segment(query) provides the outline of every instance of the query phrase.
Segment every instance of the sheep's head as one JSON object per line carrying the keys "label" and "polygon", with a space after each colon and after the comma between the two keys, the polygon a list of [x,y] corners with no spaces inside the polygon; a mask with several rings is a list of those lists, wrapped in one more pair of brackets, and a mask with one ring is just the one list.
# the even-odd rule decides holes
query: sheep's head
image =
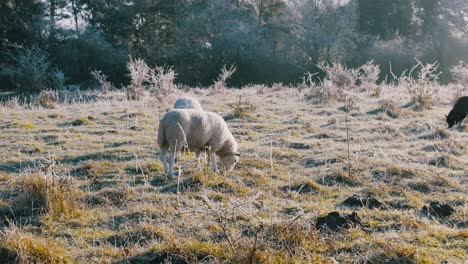
{"label": "sheep's head", "polygon": [[459,123],[459,117],[456,113],[450,112],[448,116],[446,114],[446,121],[448,125],[448,128],[452,128],[458,121]]}
{"label": "sheep's head", "polygon": [[238,153],[228,153],[228,154],[220,158],[221,164],[222,162],[222,167],[224,171],[231,171],[234,167],[237,162],[238,162],[240,154]]}

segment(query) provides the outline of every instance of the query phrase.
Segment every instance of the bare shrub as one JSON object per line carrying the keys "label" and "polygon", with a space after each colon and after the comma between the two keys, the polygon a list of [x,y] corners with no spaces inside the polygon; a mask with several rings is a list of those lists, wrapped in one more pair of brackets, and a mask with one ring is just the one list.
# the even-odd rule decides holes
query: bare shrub
{"label": "bare shrub", "polygon": [[3,70],[4,74],[8,76],[18,83],[19,87],[22,91],[37,92],[46,88],[49,75],[48,74],[50,66],[49,60],[46,52],[36,46],[26,47],[18,46],[15,53],[10,53],[8,54],[15,63],[15,66]]}
{"label": "bare shrub", "polygon": [[131,81],[130,85],[125,88],[126,93],[127,95],[127,99],[132,100],[139,100],[143,94],[144,88],[144,83],[147,81],[150,69],[146,63],[143,59],[135,59],[131,58],[127,63],[127,67]]}
{"label": "bare shrub", "polygon": [[[417,64],[411,68],[410,72],[404,71],[401,76],[397,78],[392,72],[394,78],[398,80],[399,85],[403,86],[408,92],[411,97],[412,102],[416,105],[416,110],[420,111],[432,108],[433,102],[439,91],[439,87],[438,80],[441,73],[438,71],[439,63],[435,62],[431,64],[429,63],[424,65],[419,61],[417,59]],[[416,74],[416,79],[413,75],[413,72],[419,68],[419,70]]]}
{"label": "bare shrub", "polygon": [[63,89],[65,84],[66,79],[62,70],[55,68],[52,69],[48,58],[48,54],[43,50],[36,46],[28,47],[13,45],[14,52],[8,52],[7,54],[16,64],[1,70],[1,74],[11,79],[17,84],[17,88],[24,92],[39,92],[47,88],[54,89]]}
{"label": "bare shrub", "polygon": [[320,83],[322,84],[312,87],[312,97],[318,97],[321,102],[326,102],[339,101],[341,102],[346,101],[347,96],[346,91],[351,89],[355,87],[356,82],[358,78],[358,71],[354,69],[349,69],[339,63],[328,64],[324,62],[320,62],[317,66],[326,73],[326,78]]}
{"label": "bare shrub", "polygon": [[326,78],[341,89],[349,89],[354,87],[356,82],[358,78],[358,71],[354,69],[349,69],[345,66],[339,63],[332,63],[331,65],[324,62],[320,62],[317,66],[326,73]]}
{"label": "bare shrub", "polygon": [[154,68],[149,67],[143,59],[132,59],[131,57],[127,64],[127,68],[130,73],[131,82],[129,86],[126,87],[127,98],[130,100],[139,100],[143,94],[144,89],[148,89],[152,95],[160,99],[164,98],[173,92],[176,88],[174,82],[177,75],[171,66],[157,66]]}
{"label": "bare shrub", "polygon": [[55,108],[57,103],[58,97],[58,95],[56,91],[52,90],[42,90],[39,94],[36,100],[37,104],[43,107],[48,108]]}
{"label": "bare shrub", "polygon": [[157,66],[153,69],[149,68],[148,79],[150,84],[149,89],[151,94],[160,100],[173,93],[176,88],[174,82],[177,75],[172,67],[166,66]]}
{"label": "bare shrub", "polygon": [[49,83],[49,87],[56,90],[63,90],[65,86],[65,83],[66,79],[64,74],[62,70],[56,68],[52,70],[52,71],[50,74]]}
{"label": "bare shrub", "polygon": [[318,98],[321,104],[322,103],[326,103],[338,101],[340,97],[339,90],[337,86],[334,86],[332,81],[328,80],[323,80],[319,85],[311,87],[311,96],[314,97]]}
{"label": "bare shrub", "polygon": [[468,82],[468,64],[463,61],[460,61],[458,65],[454,66],[450,69],[450,74],[451,72],[452,76],[456,83],[454,91],[453,99],[452,101],[454,102],[463,95],[466,89],[465,86]]}
{"label": "bare shrub", "polygon": [[455,104],[456,101],[465,94],[466,89],[465,86],[459,83],[449,83],[451,84],[447,84],[447,88],[449,91],[453,91],[451,101],[452,104]]}
{"label": "bare shrub", "polygon": [[371,60],[365,64],[361,66],[360,66],[358,70],[359,74],[358,78],[360,82],[362,87],[364,87],[368,95],[373,95],[371,96],[379,97],[381,93],[381,88],[377,83],[381,72],[380,67],[380,66],[375,64],[373,60]]}
{"label": "bare shrub", "polygon": [[102,93],[108,93],[111,87],[111,83],[107,80],[107,76],[100,71],[96,70],[94,70],[90,72],[90,74],[99,84],[101,88]]}
{"label": "bare shrub", "polygon": [[214,83],[214,85],[212,87],[215,92],[221,93],[225,93],[226,87],[226,81],[235,73],[237,69],[235,65],[231,65],[228,67],[225,65],[223,65],[223,66],[220,73],[219,72],[218,78]]}
{"label": "bare shrub", "polygon": [[297,86],[298,90],[301,91],[305,89],[311,89],[316,86],[315,82],[313,81],[313,77],[319,73],[314,73],[306,72],[302,78],[302,82]]}
{"label": "bare shrub", "polygon": [[468,65],[466,62],[462,61],[461,61],[457,64],[459,65],[454,66],[450,69],[450,73],[452,74],[454,80],[458,83],[463,84],[467,84],[468,82]]}

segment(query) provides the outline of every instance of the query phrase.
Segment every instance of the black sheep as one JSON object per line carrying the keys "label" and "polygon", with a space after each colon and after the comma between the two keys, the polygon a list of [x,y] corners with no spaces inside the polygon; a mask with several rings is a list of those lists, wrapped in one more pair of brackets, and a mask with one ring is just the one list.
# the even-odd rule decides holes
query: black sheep
{"label": "black sheep", "polygon": [[449,113],[448,116],[446,114],[446,120],[448,124],[449,129],[450,128],[457,124],[461,124],[465,118],[468,114],[468,96],[463,96],[458,99],[452,109]]}

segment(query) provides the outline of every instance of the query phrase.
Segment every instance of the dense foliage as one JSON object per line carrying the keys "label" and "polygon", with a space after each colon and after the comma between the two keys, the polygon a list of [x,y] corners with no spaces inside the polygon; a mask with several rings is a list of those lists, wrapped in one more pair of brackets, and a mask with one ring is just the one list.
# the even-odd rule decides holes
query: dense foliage
{"label": "dense foliage", "polygon": [[[77,84],[91,79],[90,72],[94,70],[102,71],[116,87],[129,82],[125,64],[131,57],[144,59],[150,66],[163,65],[173,66],[177,76],[177,82],[192,85],[208,85],[212,84],[223,65],[236,65],[238,69],[229,81],[229,85],[236,86],[250,83],[299,82],[304,73],[318,71],[319,62],[337,62],[353,68],[372,60],[381,65],[381,80],[390,75],[389,61],[396,75],[415,63],[415,59],[425,62],[439,61],[443,82],[450,79],[450,68],[461,60],[468,61],[468,2],[461,0],[268,0],[162,0],[158,1],[142,0],[5,0],[0,3],[0,89],[34,90],[45,85],[26,86],[25,78],[18,75],[18,56],[33,50],[41,50],[47,57],[48,71],[62,70],[67,84]],[[49,82],[49,74],[44,77],[44,84]]]}

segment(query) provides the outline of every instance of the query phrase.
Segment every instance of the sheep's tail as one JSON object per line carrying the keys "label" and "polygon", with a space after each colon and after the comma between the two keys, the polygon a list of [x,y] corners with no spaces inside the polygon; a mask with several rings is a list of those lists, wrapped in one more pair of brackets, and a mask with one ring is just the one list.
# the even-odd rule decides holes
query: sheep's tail
{"label": "sheep's tail", "polygon": [[163,121],[161,120],[159,125],[158,132],[157,141],[161,149],[167,146],[167,143],[165,135],[165,128],[163,124],[162,123]]}

